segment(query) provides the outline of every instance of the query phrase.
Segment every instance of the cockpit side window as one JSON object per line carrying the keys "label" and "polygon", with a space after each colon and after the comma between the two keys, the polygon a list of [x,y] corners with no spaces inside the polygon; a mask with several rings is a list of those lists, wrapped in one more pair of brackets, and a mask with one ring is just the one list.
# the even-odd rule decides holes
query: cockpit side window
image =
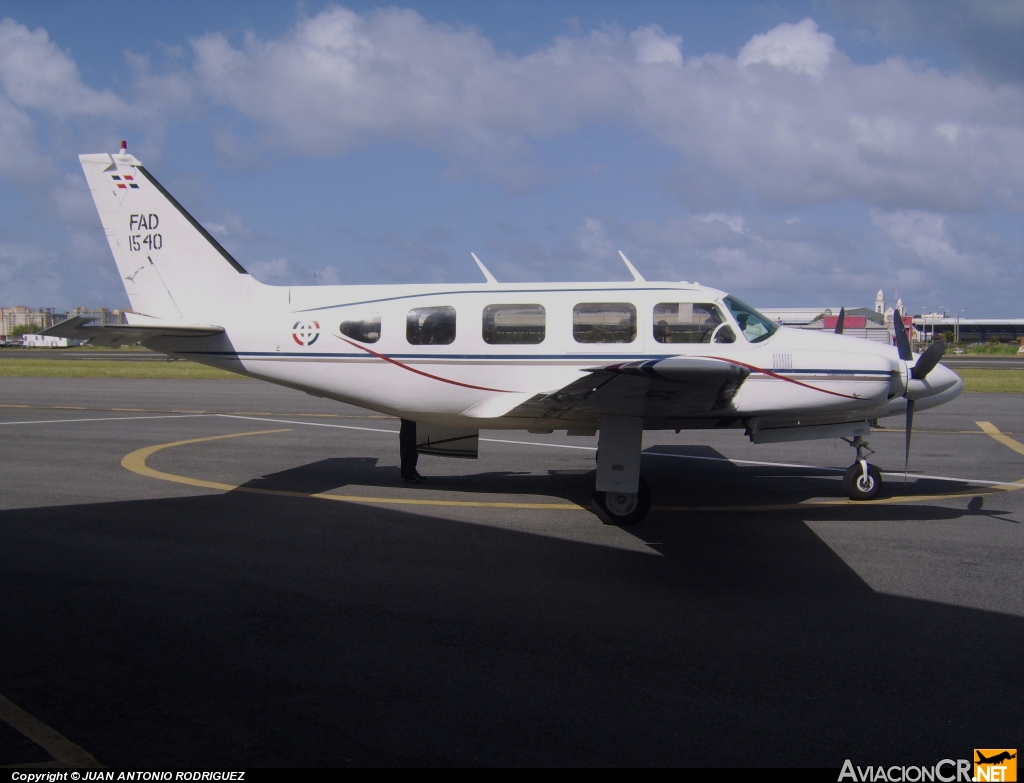
{"label": "cockpit side window", "polygon": [[735,319],[740,328],[743,335],[748,342],[755,343],[764,341],[777,331],[778,326],[755,309],[732,296],[727,296],[723,300]]}
{"label": "cockpit side window", "polygon": [[658,343],[710,343],[716,328],[726,320],[717,306],[710,303],[658,303],[653,310],[653,336]]}

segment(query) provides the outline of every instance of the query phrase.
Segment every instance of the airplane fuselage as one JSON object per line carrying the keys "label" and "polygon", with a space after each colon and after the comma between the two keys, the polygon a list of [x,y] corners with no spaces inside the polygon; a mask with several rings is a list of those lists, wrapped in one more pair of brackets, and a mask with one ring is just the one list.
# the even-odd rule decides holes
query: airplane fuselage
{"label": "airplane fuselage", "polygon": [[[267,286],[250,279],[251,292],[243,300],[224,307],[218,322],[226,328],[223,338],[165,342],[158,347],[177,355],[385,413],[452,426],[524,428],[524,417],[504,415],[518,403],[562,388],[595,367],[676,357],[710,357],[750,371],[727,406],[715,410],[650,413],[640,406],[646,429],[702,428],[757,418],[777,426],[860,420],[897,414],[905,410],[905,401],[899,394],[890,400],[894,374],[906,383],[907,369],[894,348],[853,337],[782,328],[759,342],[750,342],[725,302],[724,292],[686,283],[495,284],[286,287]],[[733,342],[712,342],[709,334],[683,336],[702,341],[682,342],[658,332],[659,315],[667,306],[713,306],[732,332]],[[580,306],[604,306],[612,314],[633,312],[634,325],[605,337],[581,335]],[[486,313],[502,312],[502,306],[532,314],[534,334],[498,341],[487,330]],[[442,312],[455,322],[441,343],[419,344],[409,327],[410,319],[423,312]],[[380,323],[370,336],[342,332],[347,323]],[[574,420],[577,429],[598,425],[593,411]],[[949,372],[950,389],[959,380]]]}

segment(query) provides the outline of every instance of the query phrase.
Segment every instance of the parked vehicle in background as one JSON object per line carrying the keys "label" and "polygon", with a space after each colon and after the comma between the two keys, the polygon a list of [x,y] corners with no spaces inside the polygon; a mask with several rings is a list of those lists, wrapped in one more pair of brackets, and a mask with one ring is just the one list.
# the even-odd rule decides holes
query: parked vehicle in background
{"label": "parked vehicle in background", "polygon": [[22,347],[43,348],[65,348],[80,344],[80,341],[62,337],[57,337],[48,335],[34,334],[23,334],[21,340]]}

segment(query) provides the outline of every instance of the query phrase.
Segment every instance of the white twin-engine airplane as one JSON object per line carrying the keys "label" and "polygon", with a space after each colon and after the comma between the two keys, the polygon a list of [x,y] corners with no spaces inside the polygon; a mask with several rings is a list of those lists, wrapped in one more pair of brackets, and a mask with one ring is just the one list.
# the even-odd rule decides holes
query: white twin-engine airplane
{"label": "white twin-engine airplane", "polygon": [[844,477],[848,497],[866,501],[879,493],[882,476],[867,460],[871,421],[905,412],[908,452],[914,407],[930,408],[953,399],[962,390],[962,379],[938,363],[945,346],[940,340],[921,355],[913,355],[905,330],[898,328],[895,348],[840,334],[823,334],[780,327],[735,297],[694,283],[649,282],[622,256],[634,279],[630,284],[499,284],[474,255],[487,283],[458,285],[276,286],[259,283],[179,204],[123,145],[119,154],[86,154],[79,157],[132,307],[128,326],[92,326],[88,317],[71,318],[45,333],[110,345],[139,342],[154,350],[416,422],[419,453],[475,458],[480,428],[580,435],[600,432],[594,499],[598,514],[614,524],[631,525],[646,516],[652,496],[640,473],[643,430],[743,428],[754,444],[842,437],[856,448],[857,458]]}

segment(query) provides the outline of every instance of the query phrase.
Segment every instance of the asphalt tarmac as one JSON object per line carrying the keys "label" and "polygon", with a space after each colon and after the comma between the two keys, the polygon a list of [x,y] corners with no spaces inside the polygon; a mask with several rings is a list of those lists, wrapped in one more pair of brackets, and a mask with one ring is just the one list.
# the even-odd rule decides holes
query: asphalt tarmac
{"label": "asphalt tarmac", "polygon": [[1024,728],[1019,695],[1024,692],[1024,397],[966,394],[940,409],[918,413],[909,480],[904,484],[902,421],[872,435],[873,461],[888,472],[881,503],[846,503],[839,482],[853,449],[831,441],[753,446],[738,432],[648,433],[642,467],[657,506],[642,526],[626,529],[604,525],[588,510],[596,438],[483,432],[479,461],[421,457],[422,487],[399,482],[397,420],[256,382],[0,378],[0,629],[0,764],[95,762],[110,767],[412,765],[652,765],[756,766],[931,765],[944,758],[971,758],[972,748],[1018,747]]}

